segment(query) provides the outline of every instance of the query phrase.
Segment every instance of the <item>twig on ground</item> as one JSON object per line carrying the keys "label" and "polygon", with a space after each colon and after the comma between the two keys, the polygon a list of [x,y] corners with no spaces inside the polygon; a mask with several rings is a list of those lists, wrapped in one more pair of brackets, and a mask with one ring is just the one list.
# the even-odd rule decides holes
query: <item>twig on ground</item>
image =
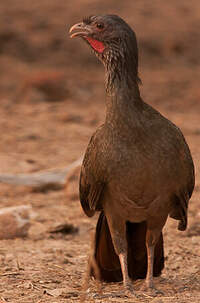
{"label": "twig on ground", "polygon": [[66,182],[66,178],[69,174],[69,178],[73,173],[75,169],[81,165],[82,161],[82,157],[77,160],[73,162],[69,165],[63,168],[57,169],[51,169],[35,173],[27,174],[0,174],[0,183],[4,183],[16,185],[33,186],[38,187],[36,186],[41,186],[50,184],[59,185],[64,185]]}
{"label": "twig on ground", "polygon": [[15,275],[19,275],[22,273],[18,272],[6,272],[8,273],[4,273],[0,274],[0,276],[6,276]]}

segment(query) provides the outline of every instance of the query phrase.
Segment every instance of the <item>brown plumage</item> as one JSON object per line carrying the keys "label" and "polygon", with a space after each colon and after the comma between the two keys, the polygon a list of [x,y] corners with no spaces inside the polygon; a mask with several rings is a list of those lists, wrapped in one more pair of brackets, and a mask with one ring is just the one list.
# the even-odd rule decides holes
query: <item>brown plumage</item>
{"label": "brown plumage", "polygon": [[127,222],[136,223],[145,222],[146,228],[147,266],[146,284],[147,288],[153,288],[153,267],[156,243],[160,240],[162,229],[166,222],[168,215],[179,221],[178,230],[185,230],[187,226],[187,213],[188,203],[194,189],[194,168],[192,158],[187,144],[180,130],[171,122],[142,100],[138,85],[140,81],[138,75],[138,52],[135,34],[126,22],[116,15],[106,15],[104,16],[93,16],[86,19],[81,23],[74,25],[70,30],[74,32],[71,37],[80,36],[90,45],[104,65],[106,73],[106,116],[104,124],[98,128],[92,137],[86,151],[81,170],[80,183],[80,199],[83,209],[88,216],[92,216],[97,210],[103,210],[108,224],[115,251],[119,258],[125,288],[128,292],[132,290],[132,283],[128,274],[128,267]]}

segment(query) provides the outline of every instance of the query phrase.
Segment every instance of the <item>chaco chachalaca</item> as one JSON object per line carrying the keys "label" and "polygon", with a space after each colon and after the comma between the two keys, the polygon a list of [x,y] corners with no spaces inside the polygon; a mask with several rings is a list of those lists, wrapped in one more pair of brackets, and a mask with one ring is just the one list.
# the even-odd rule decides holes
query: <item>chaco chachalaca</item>
{"label": "chaco chachalaca", "polygon": [[138,64],[138,51],[135,33],[125,21],[116,15],[105,15],[101,16],[91,16],[71,27],[71,37],[80,37],[88,43],[105,66],[106,106],[106,116],[104,124],[98,128],[92,137],[86,151],[81,170],[80,181],[80,199],[84,212],[89,216],[93,216],[95,212],[101,210],[105,214],[115,251],[119,258],[125,287],[128,291],[132,289],[132,284],[128,274],[127,258],[128,254],[127,238],[128,222],[134,223],[145,222],[146,229],[147,267],[146,284],[148,288],[153,286],[153,267],[155,251],[155,247],[161,236],[162,229],[166,222],[168,215],[179,221],[178,230],[185,230],[187,225],[187,214],[188,202],[192,194],[194,186],[194,167],[189,148],[179,128],[142,100],[139,89]]}

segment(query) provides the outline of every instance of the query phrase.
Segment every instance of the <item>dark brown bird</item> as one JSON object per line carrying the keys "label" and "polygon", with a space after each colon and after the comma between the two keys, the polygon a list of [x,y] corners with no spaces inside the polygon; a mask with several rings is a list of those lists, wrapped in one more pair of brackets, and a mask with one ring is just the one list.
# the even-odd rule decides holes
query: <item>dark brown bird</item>
{"label": "dark brown bird", "polygon": [[90,141],[82,165],[80,179],[80,199],[84,212],[89,216],[93,216],[95,211],[102,210],[106,217],[115,251],[119,258],[125,287],[128,291],[132,289],[132,284],[128,274],[127,260],[128,256],[128,250],[126,232],[128,226],[126,222],[137,223],[145,221],[146,229],[147,267],[146,284],[147,288],[153,288],[153,264],[156,244],[160,238],[162,229],[166,222],[168,215],[179,221],[178,230],[185,230],[187,226],[187,216],[188,202],[192,194],[194,186],[194,166],[188,146],[179,128],[141,99],[138,84],[140,80],[138,76],[138,53],[136,37],[134,32],[126,22],[116,15],[106,15],[102,16],[92,16],[85,19],[71,28],[72,37],[80,36],[88,43],[105,66],[106,97],[106,116],[104,124],[97,129]]}

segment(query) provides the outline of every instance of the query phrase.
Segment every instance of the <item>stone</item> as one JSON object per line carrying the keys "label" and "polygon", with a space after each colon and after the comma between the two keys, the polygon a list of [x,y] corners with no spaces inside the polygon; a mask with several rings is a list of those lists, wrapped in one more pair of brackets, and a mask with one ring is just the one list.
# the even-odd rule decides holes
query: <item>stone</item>
{"label": "stone", "polygon": [[22,205],[20,206],[12,207],[8,207],[0,209],[0,240],[5,239],[13,239],[19,237],[23,237],[27,236],[30,225],[30,219],[32,219],[35,215],[32,210],[32,207],[29,205]]}

